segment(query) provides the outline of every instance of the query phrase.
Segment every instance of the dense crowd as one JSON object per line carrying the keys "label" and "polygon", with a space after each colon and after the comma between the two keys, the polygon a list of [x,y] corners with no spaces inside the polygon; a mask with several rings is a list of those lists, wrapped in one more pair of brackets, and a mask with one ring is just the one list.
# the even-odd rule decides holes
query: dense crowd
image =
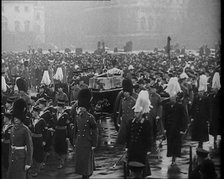
{"label": "dense crowd", "polygon": [[[181,142],[181,136],[188,127],[193,124],[191,136],[193,141],[199,141],[198,148],[203,149],[203,142],[208,141],[208,133],[212,134],[215,138],[214,147],[217,149],[216,138],[220,133],[219,125],[220,115],[220,105],[219,101],[221,88],[220,81],[220,57],[171,54],[170,56],[164,53],[157,52],[151,53],[141,52],[137,54],[133,53],[106,53],[100,54],[86,53],[79,55],[73,53],[51,52],[44,54],[38,52],[30,54],[26,52],[20,53],[2,53],[2,78],[5,82],[2,88],[2,114],[5,118],[2,122],[4,150],[4,165],[9,171],[11,178],[22,171],[14,169],[22,163],[12,164],[17,156],[9,152],[10,145],[14,146],[24,146],[24,142],[15,141],[14,136],[10,138],[10,128],[14,131],[13,118],[19,118],[29,129],[21,128],[17,131],[25,131],[27,136],[31,130],[32,135],[26,139],[26,145],[34,148],[29,150],[27,168],[31,167],[31,159],[35,161],[32,167],[34,172],[32,176],[37,176],[40,168],[44,166],[53,148],[59,158],[59,168],[63,167],[68,150],[67,141],[73,146],[76,144],[76,151],[79,155],[76,161],[76,172],[86,178],[92,175],[93,169],[93,151],[97,144],[97,129],[93,109],[90,104],[91,100],[91,94],[89,88],[89,78],[103,74],[109,70],[115,68],[122,70],[123,80],[122,85],[124,95],[121,100],[119,109],[122,119],[118,136],[118,145],[127,143],[129,157],[145,165],[146,151],[153,151],[152,147],[155,147],[159,128],[159,132],[167,136],[168,148],[167,156],[172,158],[172,165],[175,165],[176,157],[180,157]],[[148,138],[144,141],[147,145],[140,143],[136,144],[135,137],[139,135],[139,130],[146,131]],[[21,117],[20,110],[27,105],[26,117]],[[44,71],[48,71],[49,82],[43,82]],[[55,78],[60,70],[62,70],[62,79]],[[37,91],[37,96],[30,96],[29,91]],[[26,104],[20,101],[17,105],[18,98],[25,100]],[[78,138],[86,135],[86,141]],[[144,150],[143,155],[139,156],[140,151]],[[212,128],[208,131],[208,123]],[[138,121],[139,116],[144,122]],[[8,164],[7,156],[11,157]],[[128,122],[134,118],[132,124]],[[75,142],[73,136],[77,134]],[[141,114],[135,116],[135,112]],[[79,120],[84,116],[85,120]],[[134,144],[138,147],[133,149]],[[154,108],[148,110],[149,106]],[[20,107],[19,111],[15,106]],[[151,129],[152,133],[147,133]],[[87,131],[91,131],[91,136]],[[15,170],[14,175],[11,173]],[[89,142],[91,137],[91,145]]]}

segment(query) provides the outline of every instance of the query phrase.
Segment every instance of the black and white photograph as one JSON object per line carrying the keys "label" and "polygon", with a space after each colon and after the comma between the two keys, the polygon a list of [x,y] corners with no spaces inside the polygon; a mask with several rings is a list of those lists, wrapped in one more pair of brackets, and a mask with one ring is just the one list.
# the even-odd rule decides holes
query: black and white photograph
{"label": "black and white photograph", "polygon": [[149,178],[180,179],[222,179],[221,168],[221,98],[222,94],[221,81],[221,0],[60,0],[51,1],[1,0],[1,7],[1,114],[1,179],[98,179],[102,178],[115,179],[145,179]]}

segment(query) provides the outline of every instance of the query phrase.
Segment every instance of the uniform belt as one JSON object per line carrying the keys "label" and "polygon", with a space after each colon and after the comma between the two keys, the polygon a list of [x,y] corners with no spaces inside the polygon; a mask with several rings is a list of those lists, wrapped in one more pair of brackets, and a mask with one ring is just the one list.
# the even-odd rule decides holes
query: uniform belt
{"label": "uniform belt", "polygon": [[10,143],[10,142],[9,138],[8,140],[3,140],[3,143]]}
{"label": "uniform belt", "polygon": [[25,149],[25,146],[18,146],[20,147],[15,146],[11,146],[12,149],[18,150]]}
{"label": "uniform belt", "polygon": [[42,134],[40,134],[32,133],[31,136],[34,137],[42,137]]}
{"label": "uniform belt", "polygon": [[59,129],[62,130],[67,129],[67,126],[56,126],[55,129]]}

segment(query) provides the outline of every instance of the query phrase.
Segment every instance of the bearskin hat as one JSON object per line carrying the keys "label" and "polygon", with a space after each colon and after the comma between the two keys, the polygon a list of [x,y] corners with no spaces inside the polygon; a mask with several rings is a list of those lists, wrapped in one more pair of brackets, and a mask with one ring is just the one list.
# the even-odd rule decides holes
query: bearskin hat
{"label": "bearskin hat", "polygon": [[19,91],[22,91],[27,92],[27,85],[25,80],[21,78],[18,78],[16,81],[16,86],[17,86]]}
{"label": "bearskin hat", "polygon": [[22,98],[17,99],[14,103],[13,106],[12,116],[17,118],[21,120],[23,122],[26,118],[27,109],[27,105],[24,99]]}
{"label": "bearskin hat", "polygon": [[78,94],[78,106],[81,107],[85,107],[87,110],[90,106],[90,102],[92,97],[91,91],[88,89],[81,89],[79,93]]}
{"label": "bearskin hat", "polygon": [[123,91],[126,92],[130,92],[132,95],[133,89],[133,85],[131,80],[127,78],[125,78],[122,82]]}

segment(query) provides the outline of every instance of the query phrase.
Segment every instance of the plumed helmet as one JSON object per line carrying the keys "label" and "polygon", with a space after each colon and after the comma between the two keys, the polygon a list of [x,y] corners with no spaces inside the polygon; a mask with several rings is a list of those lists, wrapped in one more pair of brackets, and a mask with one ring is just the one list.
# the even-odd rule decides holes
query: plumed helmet
{"label": "plumed helmet", "polygon": [[48,70],[45,70],[42,78],[41,83],[48,85],[50,85],[51,81],[50,79]]}
{"label": "plumed helmet", "polygon": [[133,85],[131,80],[127,78],[125,78],[122,82],[123,91],[126,92],[130,92],[132,95],[133,91]]}
{"label": "plumed helmet", "polygon": [[16,100],[13,105],[12,116],[17,118],[21,120],[23,122],[26,118],[27,109],[27,105],[24,99],[22,98],[20,98]]}
{"label": "plumed helmet", "polygon": [[151,101],[149,99],[149,94],[147,90],[141,90],[139,94],[134,107],[133,108],[135,112],[149,113],[150,112],[150,108],[153,108],[152,104],[151,106]]}
{"label": "plumed helmet", "polygon": [[4,76],[2,76],[2,86],[1,90],[4,92],[8,91],[7,90],[7,86],[6,81]]}
{"label": "plumed helmet", "polygon": [[58,67],[56,73],[53,78],[57,80],[62,81],[63,79],[63,72],[61,67]]}
{"label": "plumed helmet", "polygon": [[22,78],[18,78],[16,81],[16,85],[19,91],[22,91],[27,92],[28,88],[27,90],[27,85],[25,80]]}
{"label": "plumed helmet", "polygon": [[214,89],[218,89],[218,91],[221,87],[220,78],[220,76],[218,72],[215,72],[215,73],[212,80],[212,88]]}
{"label": "plumed helmet", "polygon": [[90,105],[90,103],[92,96],[91,91],[88,89],[81,89],[79,93],[78,94],[78,106],[81,107],[86,107],[84,108],[89,109]]}
{"label": "plumed helmet", "polygon": [[207,84],[208,79],[206,75],[200,75],[199,82],[199,86],[198,91],[203,91],[207,92],[207,88],[208,82]]}
{"label": "plumed helmet", "polygon": [[182,91],[180,87],[180,85],[178,81],[178,78],[176,77],[171,77],[169,81],[166,90],[165,88],[165,92],[166,92],[171,96],[169,97],[173,97],[175,96],[180,92]]}

